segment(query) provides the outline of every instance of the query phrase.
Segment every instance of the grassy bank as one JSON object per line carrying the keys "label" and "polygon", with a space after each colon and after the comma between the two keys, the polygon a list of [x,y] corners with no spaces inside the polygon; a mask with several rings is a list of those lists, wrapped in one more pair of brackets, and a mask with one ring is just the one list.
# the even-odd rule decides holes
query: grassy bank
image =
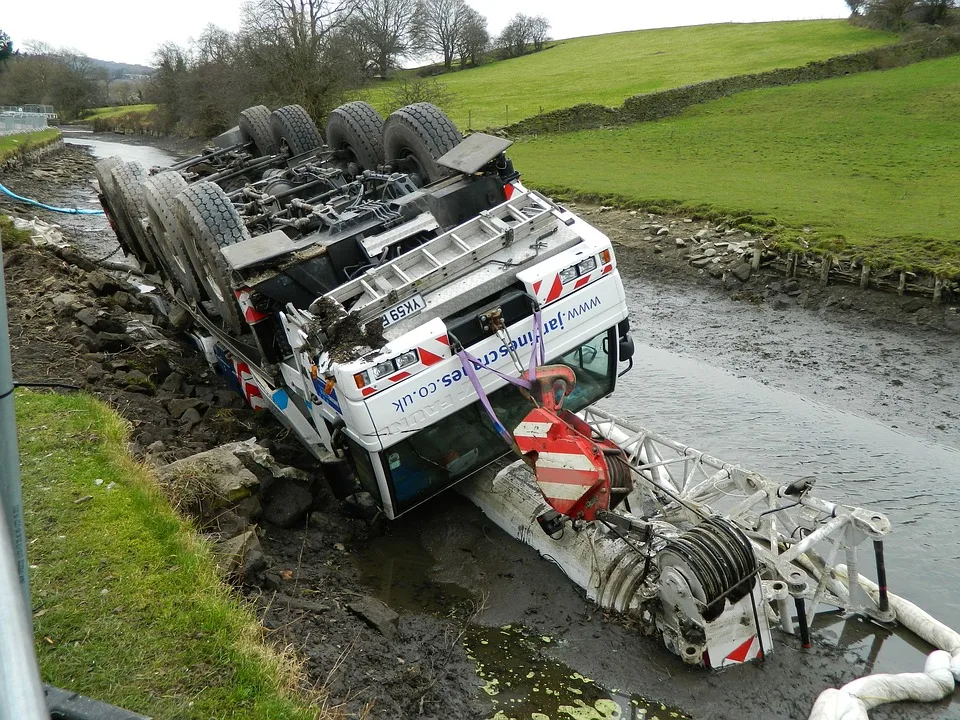
{"label": "grassy bank", "polygon": [[120,117],[131,114],[145,114],[155,109],[156,104],[139,104],[132,105],[98,108],[93,109],[84,113],[81,119],[84,121],[92,121],[98,119],[106,119]]}
{"label": "grassy bank", "polygon": [[960,56],[895,69],[794,86],[748,92],[688,109],[681,116],[620,129],[587,131],[547,137],[515,145],[510,153],[527,182],[556,194],[613,198],[636,205],[748,215],[781,224],[780,242],[797,244],[797,230],[808,225],[816,231],[809,235],[813,250],[864,256],[873,266],[931,270],[953,277],[960,275],[960,167],[960,135],[956,131],[956,119],[960,114]]}
{"label": "grassy bank", "polygon": [[[442,106],[461,128],[482,128],[507,125],[538,113],[582,103],[616,106],[629,96],[729,76],[800,65],[897,41],[896,35],[859,28],[840,20],[740,24],[722,24],[626,32],[565,40],[542,52],[440,76],[453,98]],[[369,101],[382,110],[386,110],[386,86],[370,92]]]}
{"label": "grassy bank", "polygon": [[90,397],[18,392],[17,407],[33,591],[37,645],[44,681],[157,718],[254,718],[305,719],[318,715],[287,690],[296,681],[292,663],[261,644],[259,625],[250,610],[241,606],[219,581],[209,552],[162,498],[147,471],[125,453],[128,424],[108,408]]}
{"label": "grassy bank", "polygon": [[15,156],[31,149],[35,149],[56,141],[60,136],[60,130],[53,128],[39,131],[0,137],[0,164]]}

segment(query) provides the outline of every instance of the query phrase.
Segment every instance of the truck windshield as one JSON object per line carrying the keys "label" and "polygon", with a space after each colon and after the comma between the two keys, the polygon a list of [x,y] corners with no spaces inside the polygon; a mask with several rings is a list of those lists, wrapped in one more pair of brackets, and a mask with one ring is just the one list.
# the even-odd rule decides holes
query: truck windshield
{"label": "truck windshield", "polygon": [[[393,504],[397,515],[509,452],[503,440],[495,431],[489,417],[479,403],[474,403],[412,437],[380,453],[385,473],[390,480]],[[577,376],[577,387],[564,402],[564,408],[573,411],[581,410],[613,392],[616,375],[616,344],[615,327],[599,334],[583,345],[557,358],[548,359],[548,363],[562,363],[572,368]],[[489,397],[491,404],[501,422],[509,429],[515,428],[534,406],[511,385],[493,392]]]}

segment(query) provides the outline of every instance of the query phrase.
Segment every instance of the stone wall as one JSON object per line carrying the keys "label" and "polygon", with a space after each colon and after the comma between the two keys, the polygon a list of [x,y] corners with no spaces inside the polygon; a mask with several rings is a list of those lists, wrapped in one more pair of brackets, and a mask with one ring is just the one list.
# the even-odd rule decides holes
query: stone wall
{"label": "stone wall", "polygon": [[644,122],[679,114],[688,107],[745,91],[821,80],[862,72],[900,67],[925,60],[939,58],[960,53],[960,35],[944,35],[936,38],[910,41],[808,63],[804,66],[729,77],[631,97],[616,109],[594,104],[582,104],[541,114],[501,128],[500,132],[512,137],[538,135]]}

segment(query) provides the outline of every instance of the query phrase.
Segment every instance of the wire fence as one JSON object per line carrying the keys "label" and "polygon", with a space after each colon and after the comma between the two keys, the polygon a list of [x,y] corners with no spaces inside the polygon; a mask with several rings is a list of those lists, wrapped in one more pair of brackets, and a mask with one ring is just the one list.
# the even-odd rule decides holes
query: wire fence
{"label": "wire fence", "polygon": [[0,111],[0,136],[32,132],[46,129],[48,126],[49,113]]}

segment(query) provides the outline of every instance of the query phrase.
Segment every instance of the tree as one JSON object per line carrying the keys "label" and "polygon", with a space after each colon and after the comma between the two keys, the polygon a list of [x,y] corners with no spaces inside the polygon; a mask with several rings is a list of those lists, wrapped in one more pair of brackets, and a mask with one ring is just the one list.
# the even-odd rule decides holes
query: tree
{"label": "tree", "polygon": [[548,19],[544,15],[539,15],[529,19],[529,24],[530,38],[534,45],[534,50],[538,52],[543,50],[546,42],[549,38],[549,33],[551,25]]}
{"label": "tree", "polygon": [[450,71],[457,48],[457,44],[470,8],[466,4],[465,0],[419,0],[413,27],[413,33],[416,47],[423,52],[437,53],[442,56],[445,69]]}
{"label": "tree", "polygon": [[461,68],[466,67],[468,61],[473,66],[479,65],[490,43],[490,36],[488,31],[486,18],[473,8],[468,7],[462,29],[458,38],[456,46]]}
{"label": "tree", "polygon": [[267,104],[299,103],[315,118],[322,117],[341,96],[345,88],[359,77],[359,70],[345,62],[345,58],[339,55],[340,38],[351,19],[356,4],[351,0],[256,0],[245,7],[240,36],[238,40],[248,72],[248,85],[252,94]]}
{"label": "tree", "polygon": [[417,0],[358,0],[354,13],[355,32],[359,34],[362,45],[368,47],[377,71],[384,76],[395,66],[396,61],[410,52],[410,37],[417,10]]}
{"label": "tree", "polygon": [[531,38],[531,18],[521,13],[517,13],[504,28],[498,40],[498,45],[506,57],[518,57],[524,54]]}
{"label": "tree", "polygon": [[866,4],[866,0],[846,0],[846,4],[847,4],[851,12],[851,16],[859,16],[861,15]]}
{"label": "tree", "polygon": [[0,70],[2,70],[13,54],[13,42],[7,33],[1,30],[0,31]]}
{"label": "tree", "polygon": [[866,14],[873,24],[884,29],[897,32],[903,31],[907,24],[907,16],[916,6],[916,0],[868,0]]}
{"label": "tree", "polygon": [[919,4],[919,16],[921,22],[933,25],[939,25],[943,23],[947,16],[950,9],[957,7],[957,0],[921,0]]}

